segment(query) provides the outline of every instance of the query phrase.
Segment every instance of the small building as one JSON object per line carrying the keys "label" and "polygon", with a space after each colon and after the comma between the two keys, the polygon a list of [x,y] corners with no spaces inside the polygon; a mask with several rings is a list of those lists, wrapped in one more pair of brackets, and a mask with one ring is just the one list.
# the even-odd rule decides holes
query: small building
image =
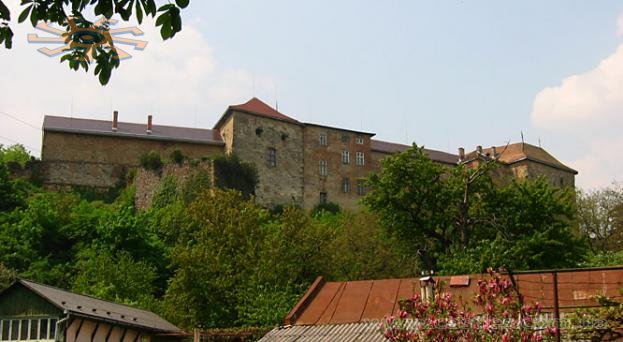
{"label": "small building", "polygon": [[171,341],[179,339],[182,330],[152,312],[91,297],[70,292],[53,287],[18,278],[11,286],[0,293],[0,341],[53,341],[72,342],[91,341],[114,342],[159,341]]}

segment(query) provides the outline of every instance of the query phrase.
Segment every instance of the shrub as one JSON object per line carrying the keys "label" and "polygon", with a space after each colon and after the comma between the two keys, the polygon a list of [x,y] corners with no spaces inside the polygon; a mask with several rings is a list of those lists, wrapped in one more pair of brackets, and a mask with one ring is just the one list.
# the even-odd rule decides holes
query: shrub
{"label": "shrub", "polygon": [[142,155],[140,159],[140,164],[143,168],[156,171],[156,170],[160,170],[162,166],[162,160],[160,155],[157,151],[153,150],[152,150],[147,153]]}
{"label": "shrub", "polygon": [[327,202],[325,203],[320,203],[315,206],[312,210],[311,215],[315,216],[324,211],[334,214],[338,214],[341,210],[340,206],[336,203],[332,202]]}
{"label": "shrub", "polygon": [[258,181],[258,175],[254,164],[241,161],[236,155],[231,154],[226,156],[219,156],[214,159],[214,163],[215,183],[217,187],[237,190],[246,196],[254,195],[256,186]]}
{"label": "shrub", "polygon": [[170,154],[171,161],[175,162],[177,164],[182,164],[185,158],[181,151],[179,150],[175,150]]}

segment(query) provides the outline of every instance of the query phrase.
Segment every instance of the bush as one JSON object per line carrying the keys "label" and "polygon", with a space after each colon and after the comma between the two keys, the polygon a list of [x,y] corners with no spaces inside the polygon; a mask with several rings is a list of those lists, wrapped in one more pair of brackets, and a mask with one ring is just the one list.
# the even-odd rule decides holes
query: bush
{"label": "bush", "polygon": [[171,161],[175,162],[177,164],[182,164],[185,158],[181,151],[179,150],[175,150],[170,154]]}
{"label": "bush", "polygon": [[156,170],[160,170],[162,166],[162,160],[160,155],[157,151],[153,150],[151,150],[151,151],[141,156],[140,160],[140,164],[143,168],[156,171]]}
{"label": "bush", "polygon": [[241,161],[236,155],[232,154],[229,155],[216,157],[214,160],[215,183],[217,187],[224,189],[233,189],[239,191],[247,197],[255,194],[255,188],[258,182],[258,174],[254,164]]}
{"label": "bush", "polygon": [[327,202],[325,203],[320,203],[315,206],[312,210],[311,215],[315,216],[324,211],[334,214],[338,214],[341,210],[340,206],[336,203],[332,202]]}

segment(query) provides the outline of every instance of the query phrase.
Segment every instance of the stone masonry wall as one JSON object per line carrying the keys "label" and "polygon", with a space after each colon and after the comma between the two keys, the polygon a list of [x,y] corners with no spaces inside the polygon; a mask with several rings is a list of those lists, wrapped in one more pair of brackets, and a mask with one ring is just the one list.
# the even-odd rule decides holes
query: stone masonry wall
{"label": "stone masonry wall", "polygon": [[[259,181],[256,191],[256,199],[261,204],[270,207],[281,204],[303,204],[303,154],[302,141],[303,129],[300,125],[234,111],[232,115],[233,135],[233,146],[232,150],[243,161],[254,163],[258,171]],[[267,156],[269,148],[274,148],[276,152],[276,167],[268,166]]]}
{"label": "stone masonry wall", "polygon": [[164,165],[162,169],[158,171],[151,170],[147,170],[141,167],[137,168],[134,184],[136,189],[135,198],[136,207],[143,210],[150,207],[153,199],[154,194],[158,191],[161,182],[165,177],[170,176],[174,177],[179,187],[183,186],[192,174],[198,170],[205,170],[210,176],[210,182],[214,185],[213,161],[207,160],[194,165],[186,161],[182,164],[171,163]]}
{"label": "stone masonry wall", "polygon": [[[326,193],[327,201],[338,203],[343,209],[358,210],[358,200],[363,196],[358,193],[357,182],[366,178],[371,172],[377,170],[370,149],[370,135],[364,134],[359,134],[355,132],[311,125],[306,125],[304,131],[305,170],[304,177],[304,208],[310,210],[320,202],[320,192]],[[356,165],[356,152],[364,152],[364,165]],[[327,175],[320,175],[320,161],[327,161]],[[342,150],[349,151],[349,164],[342,163]],[[320,133],[325,134],[327,142],[325,147],[320,145]],[[342,181],[348,179],[349,188],[346,193],[342,186]],[[357,138],[363,138],[363,144],[357,144]]]}
{"label": "stone masonry wall", "polygon": [[163,159],[167,159],[173,151],[180,150],[186,156],[197,159],[218,154],[222,154],[224,150],[222,145],[177,142],[135,138],[102,136],[95,135],[51,132],[44,132],[42,150],[42,161],[74,161],[135,166],[139,164],[139,160],[142,155],[152,150],[159,151]]}

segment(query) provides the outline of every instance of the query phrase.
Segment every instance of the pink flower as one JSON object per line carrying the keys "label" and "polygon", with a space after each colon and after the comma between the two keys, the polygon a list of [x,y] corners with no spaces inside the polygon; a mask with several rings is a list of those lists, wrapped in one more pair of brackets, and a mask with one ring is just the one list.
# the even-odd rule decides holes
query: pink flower
{"label": "pink flower", "polygon": [[399,314],[400,318],[404,319],[406,318],[408,314],[405,310],[401,310]]}

